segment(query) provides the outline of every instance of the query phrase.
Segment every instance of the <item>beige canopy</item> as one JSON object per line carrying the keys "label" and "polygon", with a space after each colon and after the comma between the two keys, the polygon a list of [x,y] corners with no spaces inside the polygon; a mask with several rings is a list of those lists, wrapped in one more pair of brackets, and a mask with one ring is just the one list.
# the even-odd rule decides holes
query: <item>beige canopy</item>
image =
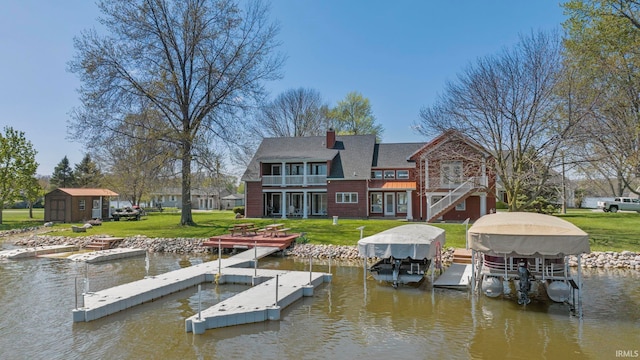
{"label": "beige canopy", "polygon": [[524,256],[541,255],[553,257],[560,257],[568,255],[575,255],[590,252],[588,234],[574,225],[558,217],[534,213],[518,212],[488,214],[477,220],[468,231],[468,244],[471,249],[492,255]]}
{"label": "beige canopy", "polygon": [[372,258],[386,258],[393,257],[399,259],[404,259],[408,258],[415,259],[431,259],[435,257],[442,248],[445,242],[445,230],[429,225],[416,223],[398,226],[364,238],[358,241],[358,250],[361,257]]}

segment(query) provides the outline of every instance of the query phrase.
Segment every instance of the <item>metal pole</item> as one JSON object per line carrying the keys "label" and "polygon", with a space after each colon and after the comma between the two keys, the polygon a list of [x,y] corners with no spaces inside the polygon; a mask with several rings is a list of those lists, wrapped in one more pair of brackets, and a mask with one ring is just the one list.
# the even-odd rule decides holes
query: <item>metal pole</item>
{"label": "metal pole", "polygon": [[199,283],[198,288],[198,320],[201,320],[201,286]]}
{"label": "metal pole", "polygon": [[582,319],[582,285],[583,287],[581,276],[581,254],[577,254],[577,260],[578,270],[577,268],[578,276],[578,297],[579,315],[579,319]]}
{"label": "metal pole", "polygon": [[77,277],[74,277],[74,291],[75,305],[75,309],[78,309],[78,305],[77,288]]}
{"label": "metal pole", "polygon": [[221,240],[219,237],[218,250],[218,274],[221,274],[221,257],[222,253],[221,246]]}
{"label": "metal pole", "polygon": [[312,281],[312,257],[310,254],[309,260],[310,258],[309,275],[309,285],[311,285]]}
{"label": "metal pole", "polygon": [[257,256],[257,239],[254,243],[254,277],[257,277],[257,265],[258,261]]}
{"label": "metal pole", "polygon": [[279,276],[277,273],[276,277],[275,286],[275,306],[279,305],[278,304],[278,294],[279,280]]}

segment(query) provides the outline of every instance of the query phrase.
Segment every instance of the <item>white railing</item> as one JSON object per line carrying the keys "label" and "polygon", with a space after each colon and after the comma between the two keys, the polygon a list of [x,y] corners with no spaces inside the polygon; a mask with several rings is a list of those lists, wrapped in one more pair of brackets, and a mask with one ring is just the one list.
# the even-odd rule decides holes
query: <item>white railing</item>
{"label": "white railing", "polygon": [[[283,176],[284,178],[284,186],[300,186],[305,185],[305,175],[262,175],[262,186],[283,186]],[[326,184],[326,175],[306,175],[306,185],[322,185]]]}
{"label": "white railing", "polygon": [[470,177],[467,181],[463,183],[453,190],[449,192],[446,196],[434,204],[430,206],[430,217],[432,217],[439,213],[446,208],[453,204],[466,194],[478,187],[478,185],[482,178],[476,177]]}

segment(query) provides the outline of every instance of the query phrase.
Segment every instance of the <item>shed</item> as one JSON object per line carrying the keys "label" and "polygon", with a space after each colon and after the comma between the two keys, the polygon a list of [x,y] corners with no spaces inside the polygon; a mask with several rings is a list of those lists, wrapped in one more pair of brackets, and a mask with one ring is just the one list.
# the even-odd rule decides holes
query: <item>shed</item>
{"label": "shed", "polygon": [[50,192],[45,195],[44,217],[44,222],[62,222],[66,223],[79,222],[95,219],[107,220],[110,216],[110,198],[118,196],[118,194],[108,189],[84,188],[59,188]]}

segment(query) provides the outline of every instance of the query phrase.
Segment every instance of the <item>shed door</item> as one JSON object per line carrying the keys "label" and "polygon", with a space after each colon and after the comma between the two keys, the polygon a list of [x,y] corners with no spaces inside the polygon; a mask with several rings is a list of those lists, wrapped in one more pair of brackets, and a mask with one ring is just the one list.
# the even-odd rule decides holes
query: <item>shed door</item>
{"label": "shed door", "polygon": [[102,219],[101,199],[93,199],[92,204],[92,219]]}
{"label": "shed door", "polygon": [[53,199],[52,201],[51,199],[50,209],[51,213],[50,217],[50,221],[56,221],[65,222],[65,216],[66,204],[65,200],[61,199]]}

